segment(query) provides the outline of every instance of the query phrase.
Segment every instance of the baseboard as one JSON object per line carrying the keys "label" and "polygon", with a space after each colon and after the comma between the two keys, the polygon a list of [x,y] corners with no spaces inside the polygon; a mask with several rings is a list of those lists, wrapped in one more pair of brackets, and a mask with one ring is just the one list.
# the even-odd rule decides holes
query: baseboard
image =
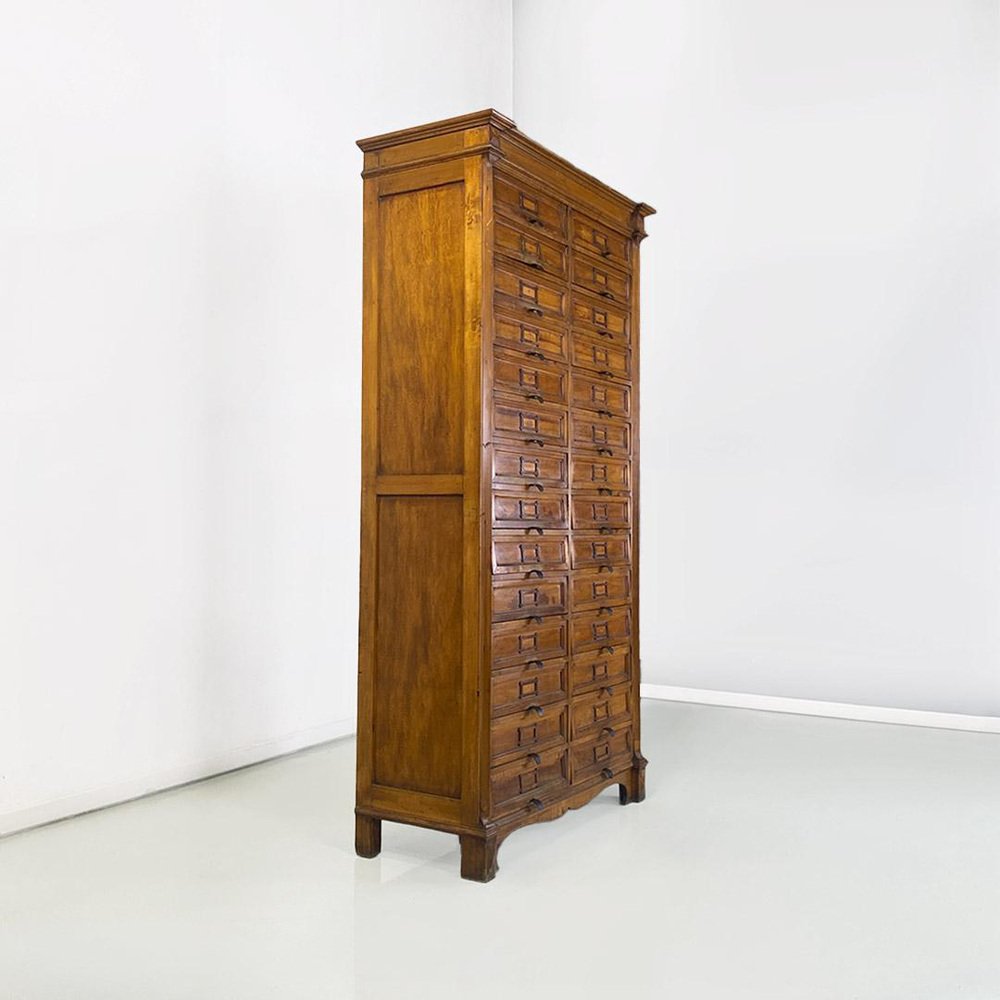
{"label": "baseboard", "polygon": [[985,733],[1000,734],[1000,718],[996,717],[838,703],[794,698],[643,683],[640,687],[640,693],[643,698],[812,716]]}
{"label": "baseboard", "polygon": [[246,746],[235,748],[220,755],[152,774],[140,776],[68,796],[0,814],[0,837],[107,807],[236,770],[352,734],[355,728],[355,719],[339,720]]}

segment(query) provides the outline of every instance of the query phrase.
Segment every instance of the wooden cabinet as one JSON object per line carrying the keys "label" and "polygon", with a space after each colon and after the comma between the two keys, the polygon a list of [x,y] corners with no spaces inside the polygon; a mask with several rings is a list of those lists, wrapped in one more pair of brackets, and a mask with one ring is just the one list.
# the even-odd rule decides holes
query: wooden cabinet
{"label": "wooden cabinet", "polygon": [[520,134],[511,121],[492,110],[359,141],[364,154],[364,317],[361,570],[356,847],[362,857],[379,853],[382,820],[412,823],[458,834],[463,877],[487,882],[496,873],[498,844],[513,830],[581,806],[609,785],[618,785],[621,803],[643,800],[645,760],[640,753],[638,621],[638,477],[639,245],[651,207],[629,200]]}

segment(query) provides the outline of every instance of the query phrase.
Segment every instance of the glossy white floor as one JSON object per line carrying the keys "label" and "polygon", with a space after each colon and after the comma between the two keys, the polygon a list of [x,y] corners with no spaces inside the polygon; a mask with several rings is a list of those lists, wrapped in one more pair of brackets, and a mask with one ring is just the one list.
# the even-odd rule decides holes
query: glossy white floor
{"label": "glossy white floor", "polygon": [[360,998],[671,997],[681,1000],[925,1000],[986,1000],[1000,997],[1000,737],[662,703],[644,703],[649,796],[642,805],[621,807],[610,790],[581,811],[513,835],[500,850],[500,875],[488,886],[460,881],[456,839],[386,823],[380,859],[356,860],[352,850],[353,741],[349,740],[0,841],[0,996],[5,1000],[295,1000]]}

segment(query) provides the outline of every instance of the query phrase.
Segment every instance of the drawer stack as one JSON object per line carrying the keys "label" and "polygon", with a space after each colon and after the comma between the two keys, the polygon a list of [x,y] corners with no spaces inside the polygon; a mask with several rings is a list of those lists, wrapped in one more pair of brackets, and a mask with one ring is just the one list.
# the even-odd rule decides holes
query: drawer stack
{"label": "drawer stack", "polygon": [[498,817],[541,809],[578,787],[607,780],[632,764],[633,663],[632,464],[633,376],[630,344],[631,238],[516,176],[499,170],[494,174],[494,315],[492,345],[492,558],[491,813]]}

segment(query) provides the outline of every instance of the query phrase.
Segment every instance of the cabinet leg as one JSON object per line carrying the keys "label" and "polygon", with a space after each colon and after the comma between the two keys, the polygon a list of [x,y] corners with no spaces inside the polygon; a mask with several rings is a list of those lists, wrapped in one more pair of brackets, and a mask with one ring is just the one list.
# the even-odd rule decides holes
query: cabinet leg
{"label": "cabinet leg", "polygon": [[374,858],[381,852],[381,819],[360,815],[356,815],[356,823],[355,846],[357,855],[366,858]]}
{"label": "cabinet leg", "polygon": [[633,759],[632,766],[627,776],[627,783],[619,783],[619,800],[622,805],[641,802],[645,799],[645,770],[647,763],[645,758],[638,756]]}
{"label": "cabinet leg", "polygon": [[461,867],[461,878],[485,883],[491,881],[498,872],[498,852],[499,844],[496,837],[483,837],[468,835],[460,835]]}

